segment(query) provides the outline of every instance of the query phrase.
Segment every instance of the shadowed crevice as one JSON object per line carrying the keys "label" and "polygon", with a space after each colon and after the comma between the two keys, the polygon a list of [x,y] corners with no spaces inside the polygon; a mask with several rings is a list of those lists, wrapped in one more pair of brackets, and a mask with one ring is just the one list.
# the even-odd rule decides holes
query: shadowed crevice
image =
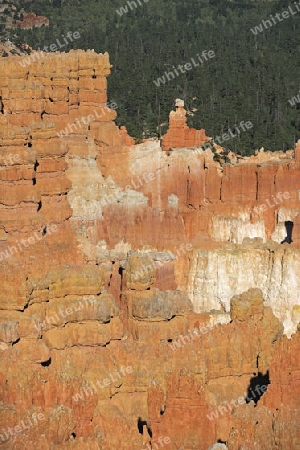
{"label": "shadowed crevice", "polygon": [[269,372],[268,370],[264,376],[260,371],[257,376],[255,376],[250,379],[250,383],[248,388],[247,395],[246,400],[245,398],[246,403],[249,403],[252,399],[256,406],[258,402],[262,396],[267,390],[267,385],[270,385]]}
{"label": "shadowed crevice", "polygon": [[282,240],[281,244],[287,243],[290,244],[293,242],[292,238],[292,234],[294,223],[291,221],[285,221],[285,224],[287,235],[283,241]]}

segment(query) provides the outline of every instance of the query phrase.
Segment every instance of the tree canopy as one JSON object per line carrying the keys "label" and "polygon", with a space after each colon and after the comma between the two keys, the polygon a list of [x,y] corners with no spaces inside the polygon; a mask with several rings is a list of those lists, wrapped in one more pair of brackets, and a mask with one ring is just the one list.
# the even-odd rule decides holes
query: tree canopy
{"label": "tree canopy", "polygon": [[[108,100],[118,103],[118,124],[126,125],[130,134],[136,138],[160,136],[166,131],[168,116],[176,98],[184,99],[188,113],[188,124],[196,128],[205,128],[207,135],[216,136],[238,127],[241,121],[253,123],[253,127],[221,145],[244,155],[252,154],[254,150],[263,146],[267,150],[290,150],[300,136],[299,102],[292,107],[288,100],[299,93],[299,28],[300,12],[276,23],[255,33],[251,30],[285,10],[292,4],[287,0],[262,1],[216,0],[91,0],[35,0],[22,3],[24,10],[47,16],[50,20],[50,26],[26,30],[18,29],[11,38],[17,43],[26,42],[35,49],[54,43],[69,31],[80,33],[80,39],[71,42],[65,51],[75,48],[92,49],[100,53],[108,51],[113,69],[108,81],[109,91]],[[204,50],[214,52],[215,56],[183,73],[176,68],[198,58]],[[158,86],[154,81],[172,71],[176,75]]]}

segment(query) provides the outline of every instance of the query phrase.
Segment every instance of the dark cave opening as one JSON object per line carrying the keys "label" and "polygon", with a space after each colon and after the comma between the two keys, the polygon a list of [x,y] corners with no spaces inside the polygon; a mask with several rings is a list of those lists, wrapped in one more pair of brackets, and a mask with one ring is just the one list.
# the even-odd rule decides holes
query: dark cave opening
{"label": "dark cave opening", "polygon": [[139,417],[137,423],[138,429],[140,434],[143,434],[143,427],[146,426],[147,428],[148,433],[151,439],[152,437],[152,430],[148,426],[147,422],[142,420],[141,417]]}
{"label": "dark cave opening", "polygon": [[50,366],[51,362],[51,358],[48,359],[48,360],[41,363],[41,366],[46,367]]}
{"label": "dark cave opening", "polygon": [[285,226],[287,234],[287,235],[283,241],[280,243],[282,244],[286,243],[291,244],[293,242],[292,237],[292,235],[294,224],[292,221],[285,221]]}
{"label": "dark cave opening", "polygon": [[268,370],[264,376],[260,371],[257,376],[255,376],[250,379],[250,383],[248,388],[247,395],[246,400],[245,398],[246,403],[249,403],[252,399],[254,402],[256,406],[258,402],[258,401],[267,390],[267,385],[270,385],[269,372]]}

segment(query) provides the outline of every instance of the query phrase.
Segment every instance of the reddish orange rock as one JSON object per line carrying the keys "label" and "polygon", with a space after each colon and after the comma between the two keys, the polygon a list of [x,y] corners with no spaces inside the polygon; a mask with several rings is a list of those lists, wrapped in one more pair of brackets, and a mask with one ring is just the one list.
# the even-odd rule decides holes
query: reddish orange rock
{"label": "reddish orange rock", "polygon": [[[125,128],[115,126],[116,112],[105,107],[107,99],[107,76],[111,70],[108,55],[98,55],[92,51],[71,51],[67,54],[48,54],[22,67],[22,57],[0,58],[0,446],[7,450],[25,449],[90,450],[139,450],[147,444],[158,449],[161,438],[168,440],[163,450],[206,450],[218,441],[226,442],[228,450],[249,449],[296,450],[299,439],[299,317],[300,262],[299,143],[295,152],[261,152],[253,157],[238,159],[234,154],[229,164],[216,163],[211,149],[192,148],[208,139],[202,131],[188,129],[182,103],[172,115],[167,147],[183,147],[173,152],[163,152],[157,140],[134,145]],[[269,381],[267,391],[259,400],[257,406],[245,403],[246,392],[261,373]],[[292,243],[279,244],[286,235],[285,222],[293,222]],[[33,422],[26,431],[9,434],[24,420]],[[43,413],[43,419],[34,421],[35,413]],[[244,402],[236,406],[227,406],[238,399]]]}
{"label": "reddish orange rock", "polygon": [[187,127],[186,111],[184,108],[184,102],[178,98],[175,103],[176,111],[171,111],[169,118],[169,128],[167,132],[164,136],[162,140],[162,148],[165,152],[173,148],[179,148],[200,146],[210,139],[206,135],[204,129],[198,130],[191,128]]}
{"label": "reddish orange rock", "polygon": [[298,163],[300,163],[300,140],[298,140],[298,141],[295,148],[295,161]]}
{"label": "reddish orange rock", "polygon": [[23,21],[19,21],[19,20],[16,21],[16,25],[24,29],[30,29],[34,27],[39,27],[39,28],[44,25],[49,27],[49,20],[48,18],[43,16],[39,16],[33,13],[24,13],[23,16]]}

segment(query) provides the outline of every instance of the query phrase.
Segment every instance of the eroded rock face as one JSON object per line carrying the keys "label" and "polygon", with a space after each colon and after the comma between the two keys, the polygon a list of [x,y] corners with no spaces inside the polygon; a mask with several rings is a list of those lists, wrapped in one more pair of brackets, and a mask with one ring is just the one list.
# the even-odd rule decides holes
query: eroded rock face
{"label": "eroded rock face", "polygon": [[158,291],[156,295],[150,297],[145,295],[146,293],[142,296],[135,296],[132,303],[132,316],[137,319],[156,320],[170,320],[174,317],[182,315],[192,310],[192,304],[185,294],[180,291],[170,291],[160,292]]}
{"label": "eroded rock face", "polygon": [[[299,330],[299,268],[300,224],[298,147],[285,158],[260,154],[259,158],[223,166],[215,162],[211,150],[182,148],[165,153],[157,142],[148,142],[135,146],[124,128],[119,128],[113,123],[117,112],[107,107],[106,78],[110,70],[108,54],[98,55],[93,52],[73,51],[67,54],[45,54],[24,64],[23,57],[0,58],[0,322],[0,449],[124,449],[159,448],[163,442],[165,448],[204,450],[217,443],[229,448],[296,449],[299,441]],[[185,116],[181,110],[178,131],[183,125],[182,146],[199,146],[205,136],[186,133]],[[267,389],[254,405],[252,401],[245,403],[251,389],[266,384]],[[293,222],[292,242],[280,244],[286,237],[286,222]]]}
{"label": "eroded rock face", "polygon": [[171,111],[169,118],[169,128],[166,134],[162,140],[162,148],[165,152],[173,148],[196,147],[202,146],[205,142],[209,140],[205,133],[205,129],[198,130],[187,127],[186,111],[184,108],[184,101],[179,99],[178,98],[175,102],[176,111]]}
{"label": "eroded rock face", "polygon": [[22,21],[16,20],[16,25],[24,29],[30,29],[34,27],[38,27],[39,28],[44,25],[45,26],[49,26],[49,20],[48,18],[43,16],[39,16],[33,13],[24,13],[23,15],[23,19]]}
{"label": "eroded rock face", "polygon": [[215,444],[211,446],[210,446],[208,450],[228,450],[228,448],[225,444],[221,443],[217,443]]}
{"label": "eroded rock face", "polygon": [[235,246],[231,248],[211,250],[198,250],[193,253],[189,276],[189,298],[193,301],[194,308],[197,312],[224,308],[227,312],[231,310],[230,299],[236,294],[240,294],[252,287],[256,287],[262,290],[266,305],[270,305],[274,313],[284,325],[286,334],[290,337],[296,331],[299,320],[299,300],[300,268],[299,251],[295,251],[275,245],[266,246],[258,243],[253,245],[245,245],[241,248]]}

